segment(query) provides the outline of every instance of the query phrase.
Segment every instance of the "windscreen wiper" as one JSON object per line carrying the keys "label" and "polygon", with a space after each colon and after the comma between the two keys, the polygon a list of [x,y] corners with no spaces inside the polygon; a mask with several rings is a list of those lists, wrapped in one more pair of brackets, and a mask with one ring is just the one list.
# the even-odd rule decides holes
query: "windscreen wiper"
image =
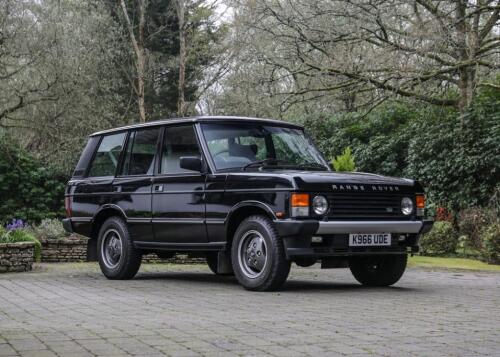
{"label": "windscreen wiper", "polygon": [[244,171],[248,168],[252,167],[256,167],[263,166],[270,164],[287,163],[287,161],[273,158],[266,158],[268,159],[259,160],[251,162],[242,167],[241,170]]}

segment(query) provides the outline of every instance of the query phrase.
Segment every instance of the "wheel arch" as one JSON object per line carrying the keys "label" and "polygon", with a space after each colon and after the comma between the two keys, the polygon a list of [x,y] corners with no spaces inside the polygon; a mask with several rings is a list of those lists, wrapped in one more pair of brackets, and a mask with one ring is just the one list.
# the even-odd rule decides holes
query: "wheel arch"
{"label": "wheel arch", "polygon": [[121,218],[126,221],[126,216],[123,210],[119,206],[111,204],[107,204],[102,206],[95,214],[92,219],[92,225],[91,229],[90,238],[87,245],[87,261],[93,261],[97,260],[97,241],[99,232],[102,225],[108,218],[116,216]]}
{"label": "wheel arch", "polygon": [[99,233],[100,228],[106,219],[111,218],[109,217],[117,216],[125,220],[128,218],[125,213],[119,206],[112,204],[106,204],[101,207],[96,213],[92,219],[92,224],[91,239],[96,239]]}
{"label": "wheel arch", "polygon": [[253,215],[262,215],[267,217],[272,220],[276,219],[275,215],[271,208],[266,204],[262,202],[258,201],[244,201],[234,206],[229,213],[226,222],[226,234],[227,242],[226,249],[230,249],[232,242],[234,234],[242,221],[246,218]]}

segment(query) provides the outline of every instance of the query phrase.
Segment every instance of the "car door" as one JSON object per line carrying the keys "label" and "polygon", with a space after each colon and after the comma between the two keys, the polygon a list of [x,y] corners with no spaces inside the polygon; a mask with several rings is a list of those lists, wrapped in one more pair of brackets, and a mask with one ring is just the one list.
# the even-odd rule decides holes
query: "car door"
{"label": "car door", "polygon": [[205,188],[206,174],[181,168],[179,159],[184,156],[201,156],[200,146],[194,128],[192,124],[183,124],[181,125],[169,125],[164,128],[163,139],[160,151],[160,161],[158,166],[159,174],[154,177],[153,190],[153,226],[155,241],[161,243],[186,244],[207,243],[207,238],[205,219]]}
{"label": "car door", "polygon": [[153,127],[134,130],[130,131],[124,152],[122,162],[117,176],[113,182],[114,192],[114,203],[122,209],[127,217],[127,223],[131,236],[134,241],[149,241],[153,240],[152,215],[152,184],[155,165],[155,161],[159,138],[160,127]]}
{"label": "car door", "polygon": [[90,235],[92,227],[92,220],[98,212],[104,206],[112,204],[114,196],[113,187],[113,183],[126,135],[125,131],[100,137],[94,137],[92,146],[96,148],[92,155],[92,158],[89,166],[81,172],[82,178],[79,182],[75,183],[72,206],[73,208],[72,216],[72,221],[78,231],[84,234]]}

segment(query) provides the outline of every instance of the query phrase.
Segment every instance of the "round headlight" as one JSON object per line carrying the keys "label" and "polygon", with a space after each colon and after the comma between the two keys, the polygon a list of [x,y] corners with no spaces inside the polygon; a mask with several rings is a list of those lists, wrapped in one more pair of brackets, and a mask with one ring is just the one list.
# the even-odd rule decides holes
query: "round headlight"
{"label": "round headlight", "polygon": [[410,215],[413,211],[413,200],[408,197],[403,197],[401,203],[401,210],[404,215]]}
{"label": "round headlight", "polygon": [[312,207],[315,214],[319,215],[323,215],[327,212],[328,208],[328,203],[327,199],[323,196],[319,195],[320,196],[315,196],[312,201]]}

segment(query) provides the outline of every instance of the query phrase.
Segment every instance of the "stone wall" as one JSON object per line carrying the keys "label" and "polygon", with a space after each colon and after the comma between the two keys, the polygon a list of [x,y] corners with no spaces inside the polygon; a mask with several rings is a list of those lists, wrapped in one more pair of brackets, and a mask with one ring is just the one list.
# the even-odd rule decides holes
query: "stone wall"
{"label": "stone wall", "polygon": [[190,257],[186,254],[178,254],[171,258],[165,259],[161,259],[154,253],[143,255],[142,262],[145,263],[159,263],[182,264],[206,264],[205,258],[194,257]]}
{"label": "stone wall", "polygon": [[87,244],[88,238],[77,235],[71,235],[71,236],[55,239],[39,238],[42,245],[41,258],[42,262],[82,262],[87,261]]}
{"label": "stone wall", "polygon": [[34,250],[35,244],[32,242],[20,242],[18,243],[0,243],[0,273],[5,272],[20,272],[27,271],[31,270],[34,260]]}

